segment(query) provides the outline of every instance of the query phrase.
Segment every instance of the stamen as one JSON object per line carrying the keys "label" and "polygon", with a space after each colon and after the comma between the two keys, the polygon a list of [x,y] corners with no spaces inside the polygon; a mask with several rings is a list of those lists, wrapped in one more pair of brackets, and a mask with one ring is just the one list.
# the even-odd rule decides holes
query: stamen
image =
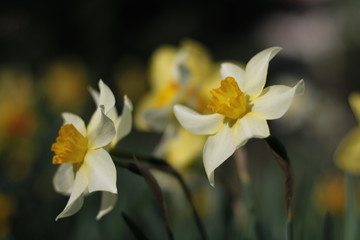
{"label": "stamen", "polygon": [[56,142],[51,145],[51,151],[55,152],[55,156],[53,158],[53,164],[72,163],[81,163],[84,159],[87,149],[88,140],[71,124],[66,124],[61,127],[59,131],[59,135],[56,139]]}
{"label": "stamen", "polygon": [[208,106],[214,113],[218,113],[224,115],[229,118],[234,119],[238,119],[245,115],[248,111],[248,101],[244,93],[240,89],[237,83],[233,77],[228,77],[221,81],[221,87],[211,90],[212,97],[209,102]]}

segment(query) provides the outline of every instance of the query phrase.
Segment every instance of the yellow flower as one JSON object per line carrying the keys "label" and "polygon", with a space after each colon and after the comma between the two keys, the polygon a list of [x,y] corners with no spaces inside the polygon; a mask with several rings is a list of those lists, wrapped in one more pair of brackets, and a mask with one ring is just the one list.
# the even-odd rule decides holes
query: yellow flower
{"label": "yellow flower", "polygon": [[[344,138],[339,145],[335,153],[335,163],[340,169],[351,174],[360,174],[360,126],[358,125],[349,132]],[[358,122],[360,121],[360,93],[352,93],[349,98],[350,105],[353,111]]]}
{"label": "yellow flower", "polygon": [[277,85],[264,88],[266,80],[268,66],[269,62],[281,48],[274,47],[265,50],[254,56],[248,63],[244,69],[230,63],[223,63],[221,66],[221,74],[223,79],[220,87],[211,91],[212,97],[209,102],[208,107],[212,110],[213,114],[202,115],[191,109],[182,105],[175,105],[174,112],[181,125],[192,133],[202,135],[209,135],[206,141],[203,151],[203,162],[211,185],[214,185],[214,171],[220,165],[240,147],[244,145],[251,138],[264,138],[270,135],[267,120],[280,118],[288,109],[295,94],[302,92],[304,84],[302,80],[297,83],[295,87],[291,88],[283,85]]}
{"label": "yellow flower", "polygon": [[336,177],[327,178],[321,181],[315,185],[314,192],[314,201],[315,205],[320,212],[324,213],[328,211],[334,215],[334,216],[338,216],[343,213],[346,203],[346,191],[344,177],[342,176],[334,176]]}
{"label": "yellow flower", "polygon": [[164,133],[161,141],[155,150],[155,155],[159,157],[164,157],[177,168],[182,168],[188,165],[201,151],[201,146],[204,141],[204,137],[190,135],[180,128],[173,115],[172,109],[175,104],[180,103],[193,108],[200,112],[206,111],[206,96],[202,95],[201,89],[203,84],[211,77],[214,68],[209,55],[205,49],[196,42],[188,40],[183,42],[179,49],[173,47],[167,46],[159,48],[153,55],[150,68],[150,93],[144,96],[137,109],[135,120],[137,127],[143,130],[149,130]]}

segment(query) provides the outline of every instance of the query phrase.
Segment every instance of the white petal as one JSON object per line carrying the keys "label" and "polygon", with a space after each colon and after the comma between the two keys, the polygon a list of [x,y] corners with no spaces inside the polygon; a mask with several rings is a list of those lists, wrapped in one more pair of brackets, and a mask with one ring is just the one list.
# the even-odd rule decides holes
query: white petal
{"label": "white petal", "polygon": [[266,81],[267,74],[269,62],[282,48],[277,47],[273,47],[264,50],[253,57],[248,63],[245,70],[245,81],[243,91],[253,99],[259,95],[263,89]]}
{"label": "white petal", "polygon": [[287,86],[281,85],[276,85],[265,88],[261,94],[258,98],[251,102],[253,105],[251,111],[259,114],[263,116],[267,119],[275,119],[279,118],[284,115],[290,106],[295,95],[300,94],[304,91],[304,83],[302,79],[292,88]]}
{"label": "white petal", "polygon": [[212,134],[216,133],[223,124],[224,117],[220,114],[216,114],[202,115],[196,112],[189,108],[182,105],[174,105],[174,113],[176,117],[182,126],[189,131],[195,134],[201,134],[205,135]]}
{"label": "white petal", "polygon": [[74,178],[75,180],[73,165],[72,163],[66,163],[60,165],[57,170],[54,177],[53,182],[54,187],[57,192],[67,195],[71,194],[74,183]]}
{"label": "white petal", "polygon": [[214,173],[215,169],[219,166],[228,158],[233,154],[236,149],[236,143],[233,135],[231,129],[227,123],[217,134],[208,137],[203,150],[203,159],[205,170],[207,174],[210,184],[214,187]]}
{"label": "white petal", "polygon": [[70,113],[64,112],[66,113],[62,113],[62,116],[64,120],[64,124],[71,124],[84,136],[86,136],[86,129],[84,121],[77,115]]}
{"label": "white petal", "polygon": [[88,89],[95,102],[96,106],[99,106],[100,97],[100,93],[98,91],[91,87],[88,87]]}
{"label": "white petal", "polygon": [[114,95],[109,87],[101,80],[99,80],[98,86],[99,84],[100,94],[99,101],[98,105],[104,105],[106,115],[115,105],[115,99]]}
{"label": "white petal", "polygon": [[[111,106],[113,97],[114,101],[113,107],[105,106],[104,100],[103,102],[100,102],[100,93],[96,90],[91,87],[88,88],[88,89],[96,104],[96,106],[104,105],[105,107],[105,111],[104,111],[106,115],[107,116],[113,121],[115,121],[118,115],[117,112],[115,105],[115,98],[113,94],[111,93],[112,97],[110,97],[110,104],[106,104]],[[108,86],[101,81],[103,80],[100,80],[99,83],[103,89],[102,94],[109,94],[109,90],[111,92],[111,90],[107,87]],[[104,98],[105,97],[101,98],[104,99]]]}
{"label": "white petal", "polygon": [[101,148],[95,150],[91,150],[86,154],[84,162],[87,168],[89,181],[88,189],[90,193],[96,191],[106,191],[111,192],[115,194],[117,193],[116,180],[116,169],[111,157],[108,152]]}
{"label": "white petal", "polygon": [[87,187],[88,185],[88,181],[85,168],[84,166],[81,166],[79,170],[76,173],[73,189],[67,204],[64,210],[57,216],[56,220],[65,217],[70,216],[74,214],[78,211],[79,211],[83,203],[83,193]]}
{"label": "white petal", "polygon": [[236,81],[240,89],[243,90],[244,88],[244,77],[245,71],[240,67],[234,64],[230,63],[223,63],[221,64],[221,68],[220,70],[222,79],[224,79],[227,77],[233,77]]}
{"label": "white petal", "polygon": [[115,123],[116,135],[111,144],[111,147],[115,147],[115,146],[119,140],[130,133],[132,126],[132,113],[133,107],[131,102],[125,94],[124,99],[124,104],[121,116],[120,117],[116,119]]}
{"label": "white petal", "polygon": [[235,137],[236,144],[236,148],[238,148],[246,144],[247,141],[251,138],[265,138],[269,136],[270,134],[268,125],[266,119],[259,115],[254,113],[249,113],[237,121],[237,123],[233,126],[232,130]]}
{"label": "white petal", "polygon": [[66,206],[66,208],[56,217],[56,221],[61,218],[68,217],[73,215],[78,212],[81,208],[83,204],[84,200],[84,195],[80,195],[71,205]]}
{"label": "white petal", "polygon": [[117,199],[117,194],[115,194],[108,192],[102,192],[101,203],[100,210],[97,215],[96,218],[98,220],[111,211],[116,203]]}
{"label": "white petal", "polygon": [[105,146],[106,145],[110,143],[115,136],[116,133],[113,121],[104,114],[103,106],[101,104],[101,106],[97,108],[90,121],[88,127],[88,145],[90,149],[94,149]]}

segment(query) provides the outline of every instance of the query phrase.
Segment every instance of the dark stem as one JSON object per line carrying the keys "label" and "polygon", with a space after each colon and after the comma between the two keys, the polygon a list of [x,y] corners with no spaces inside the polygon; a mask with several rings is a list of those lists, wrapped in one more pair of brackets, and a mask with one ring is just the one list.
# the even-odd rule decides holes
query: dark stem
{"label": "dark stem", "polygon": [[293,192],[293,173],[291,167],[290,161],[287,154],[286,150],[282,143],[277,139],[271,136],[265,139],[270,150],[272,154],[275,158],[279,164],[283,171],[285,175],[285,196],[286,200],[287,222],[287,239],[290,240],[292,239],[292,214]]}
{"label": "dark stem", "polygon": [[[191,193],[184,180],[180,173],[164,160],[159,158],[151,157],[146,156],[136,155],[136,159],[146,162],[150,164],[149,168],[154,168],[171,175],[177,180],[182,188],[187,199],[191,207],[195,221],[202,239],[207,240],[207,236],[203,226],[200,218],[195,208],[191,195]],[[109,152],[113,156],[118,160],[121,159],[125,159],[130,160],[134,159],[134,155],[113,149]],[[140,174],[140,173],[136,166],[134,168],[134,163],[128,161],[124,164],[123,160],[121,164],[117,164],[119,161],[114,161],[117,166],[124,167],[135,173]]]}

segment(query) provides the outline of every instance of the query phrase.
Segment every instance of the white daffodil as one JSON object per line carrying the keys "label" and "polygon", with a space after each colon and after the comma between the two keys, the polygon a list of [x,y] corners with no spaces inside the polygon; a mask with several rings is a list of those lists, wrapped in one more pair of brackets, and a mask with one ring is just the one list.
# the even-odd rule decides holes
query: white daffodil
{"label": "white daffodil", "polygon": [[109,87],[101,80],[98,82],[100,92],[92,88],[88,88],[90,92],[98,107],[99,106],[104,106],[104,112],[113,122],[115,127],[116,133],[115,137],[111,142],[108,148],[114,148],[118,141],[130,133],[132,126],[132,113],[133,107],[131,102],[125,94],[124,99],[124,105],[122,111],[122,113],[119,117],[115,105],[115,99],[114,95]]}
{"label": "white daffodil", "polygon": [[230,63],[222,63],[220,72],[223,79],[220,87],[211,91],[212,97],[209,102],[208,106],[214,114],[202,115],[182,105],[174,105],[174,111],[175,115],[183,127],[195,134],[206,135],[210,135],[207,139],[203,151],[203,159],[205,170],[209,179],[210,184],[214,186],[214,171],[220,165],[229,157],[233,154],[235,150],[242,146],[251,138],[265,138],[270,135],[269,128],[266,120],[270,120],[279,118],[286,112],[290,105],[295,94],[303,92],[304,84],[302,80],[297,83],[293,88],[281,85],[277,85],[264,88],[269,62],[282,48],[274,47],[265,50],[254,56],[248,63],[244,69]]}
{"label": "white daffodil", "polygon": [[79,116],[69,113],[63,113],[64,124],[59,131],[59,135],[56,139],[56,142],[52,145],[51,150],[55,152],[53,159],[53,164],[61,164],[56,173],[53,182],[56,191],[66,195],[71,195],[64,210],[57,216],[56,220],[65,217],[70,216],[79,211],[83,204],[84,196],[92,192],[101,191],[102,195],[100,210],[96,218],[99,219],[113,208],[117,197],[116,174],[116,169],[111,157],[104,148],[112,142],[116,134],[115,128],[111,119],[106,116],[103,104],[97,108],[86,128],[84,121]]}

